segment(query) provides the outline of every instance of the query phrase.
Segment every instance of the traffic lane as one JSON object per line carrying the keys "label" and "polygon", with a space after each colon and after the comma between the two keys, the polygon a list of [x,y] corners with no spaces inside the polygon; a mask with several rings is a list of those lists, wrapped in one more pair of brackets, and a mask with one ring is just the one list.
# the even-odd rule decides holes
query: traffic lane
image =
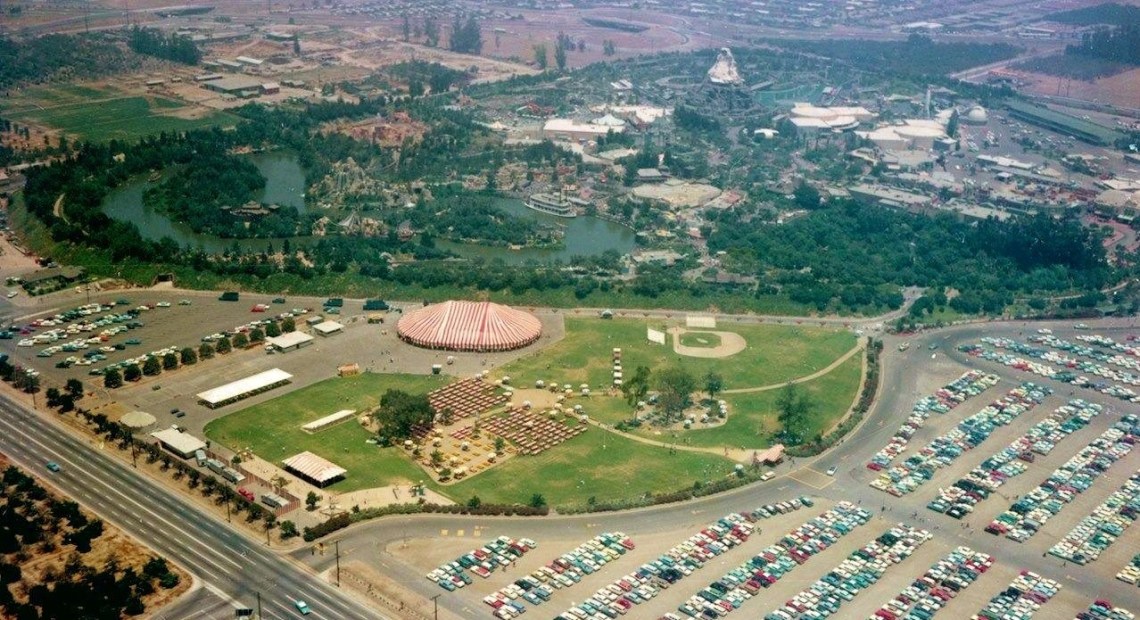
{"label": "traffic lane", "polygon": [[[113,520],[125,530],[139,538],[176,551],[175,560],[185,553],[202,556],[211,563],[197,574],[210,577],[238,593],[252,598],[253,592],[248,586],[250,570],[263,577],[262,583],[277,584],[286,596],[293,596],[317,603],[337,617],[373,617],[377,615],[320,589],[313,580],[284,565],[280,558],[235,533],[224,524],[194,514],[198,511],[162,489],[153,487],[144,479],[50,424],[27,412],[3,398],[0,402],[0,411],[5,411],[3,444],[7,450],[18,454],[34,468],[49,460],[59,460],[67,469],[67,476],[58,480],[76,499],[90,504],[93,509],[113,514]],[[139,514],[146,514],[166,523],[165,527],[148,527]],[[144,497],[149,501],[144,507],[135,497]],[[173,526],[173,521],[178,521],[182,527]],[[128,507],[134,504],[139,513]]]}

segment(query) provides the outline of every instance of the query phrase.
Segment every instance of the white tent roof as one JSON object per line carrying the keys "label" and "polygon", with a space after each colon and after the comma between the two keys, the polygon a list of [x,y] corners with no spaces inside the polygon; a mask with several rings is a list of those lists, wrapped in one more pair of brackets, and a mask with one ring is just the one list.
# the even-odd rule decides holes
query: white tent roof
{"label": "white tent roof", "polygon": [[256,391],[281,382],[290,380],[292,375],[282,370],[276,368],[196,394],[199,399],[211,404],[215,404],[227,401],[245,394]]}
{"label": "white tent roof", "polygon": [[203,441],[193,436],[173,428],[169,428],[151,433],[151,436],[154,437],[174,451],[183,454],[190,454],[197,450],[203,449],[207,446]]}
{"label": "white tent roof", "polygon": [[288,458],[283,462],[286,467],[312,480],[322,483],[346,474],[348,471],[313,453],[306,451]]}
{"label": "white tent roof", "polygon": [[266,342],[280,348],[289,348],[312,341],[313,337],[302,332],[295,331],[282,334],[281,336],[267,338]]}
{"label": "white tent roof", "polygon": [[327,320],[313,326],[313,329],[323,334],[331,334],[343,330],[344,326],[336,321]]}

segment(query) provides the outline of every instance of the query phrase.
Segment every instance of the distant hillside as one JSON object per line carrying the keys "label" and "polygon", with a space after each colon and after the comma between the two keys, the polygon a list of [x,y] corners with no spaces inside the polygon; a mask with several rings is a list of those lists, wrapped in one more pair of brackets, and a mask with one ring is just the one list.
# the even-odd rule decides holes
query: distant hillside
{"label": "distant hillside", "polygon": [[1020,48],[1006,44],[984,44],[961,42],[936,42],[926,36],[912,35],[905,41],[844,40],[780,40],[771,42],[786,49],[810,53],[839,60],[868,71],[880,71],[906,75],[943,75],[1015,57],[1021,52]]}
{"label": "distant hillside", "polygon": [[1077,25],[1096,25],[1100,24],[1116,26],[1124,26],[1140,24],[1140,7],[1113,3],[1106,3],[1100,5],[1050,14],[1043,17],[1047,21]]}

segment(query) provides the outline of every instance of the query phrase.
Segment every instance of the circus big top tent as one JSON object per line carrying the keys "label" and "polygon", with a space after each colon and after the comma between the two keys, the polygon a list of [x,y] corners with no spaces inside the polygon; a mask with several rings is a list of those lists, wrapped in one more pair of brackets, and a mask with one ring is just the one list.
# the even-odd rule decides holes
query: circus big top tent
{"label": "circus big top tent", "polygon": [[536,341],[541,336],[541,322],[534,316],[526,312],[490,302],[453,301],[428,306],[408,313],[399,320],[397,330],[401,339],[420,347],[461,351],[502,351],[520,348]]}

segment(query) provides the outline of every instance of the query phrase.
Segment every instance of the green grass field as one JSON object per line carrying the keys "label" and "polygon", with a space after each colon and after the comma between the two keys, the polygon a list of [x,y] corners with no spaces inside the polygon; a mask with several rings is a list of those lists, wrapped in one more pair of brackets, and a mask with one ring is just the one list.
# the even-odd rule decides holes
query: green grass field
{"label": "green grass field", "polygon": [[352,420],[313,434],[301,430],[301,425],[342,409],[363,410],[377,405],[382,394],[389,389],[400,389],[413,393],[423,393],[443,385],[443,379],[435,376],[364,374],[356,377],[332,378],[278,398],[233,413],[209,423],[205,428],[206,436],[235,450],[250,447],[259,457],[278,464],[285,458],[307,450],[333,461],[349,471],[347,478],[331,487],[341,492],[400,483],[416,482],[425,478],[424,472],[397,448],[380,448],[364,442],[372,435]]}
{"label": "green grass field", "polygon": [[644,494],[679,490],[691,486],[694,481],[716,479],[731,473],[734,465],[730,460],[713,454],[678,451],[671,455],[668,449],[641,443],[624,438],[595,427],[537,456],[518,456],[473,477],[442,489],[456,501],[465,501],[475,494],[485,503],[528,503],[533,493],[541,493],[551,506],[585,503],[592,496],[599,501],[638,497]]}
{"label": "green grass field", "polygon": [[637,366],[644,365],[652,369],[677,364],[699,377],[711,371],[722,375],[726,389],[755,387],[783,382],[810,374],[826,367],[856,344],[855,336],[846,330],[796,326],[724,324],[716,330],[739,333],[747,342],[746,350],[726,358],[708,359],[683,356],[674,353],[671,344],[661,346],[646,341],[646,326],[662,328],[664,322],[623,319],[566,318],[566,338],[552,346],[504,367],[503,372],[511,377],[515,386],[531,385],[538,379],[576,385],[582,383],[603,387],[612,384],[611,354],[614,347],[622,348],[624,370],[631,373]]}
{"label": "green grass field", "polygon": [[102,91],[82,86],[37,89],[12,102],[3,115],[18,122],[35,122],[61,131],[70,136],[96,142],[114,139],[130,140],[165,131],[182,131],[211,126],[236,124],[237,118],[225,112],[211,112],[199,118],[181,118],[168,114],[187,107],[179,101],[157,96],[124,96],[113,90]]}
{"label": "green grass field", "polygon": [[[726,423],[717,427],[702,429],[696,428],[686,431],[663,431],[659,434],[643,427],[636,434],[661,441],[675,440],[680,444],[709,447],[766,448],[776,442],[773,438],[779,427],[776,403],[782,390],[774,389],[768,391],[720,396],[729,403],[729,415]],[[860,386],[862,357],[856,354],[825,375],[796,386],[808,395],[814,405],[807,431],[809,436],[828,430],[850,407]]]}

